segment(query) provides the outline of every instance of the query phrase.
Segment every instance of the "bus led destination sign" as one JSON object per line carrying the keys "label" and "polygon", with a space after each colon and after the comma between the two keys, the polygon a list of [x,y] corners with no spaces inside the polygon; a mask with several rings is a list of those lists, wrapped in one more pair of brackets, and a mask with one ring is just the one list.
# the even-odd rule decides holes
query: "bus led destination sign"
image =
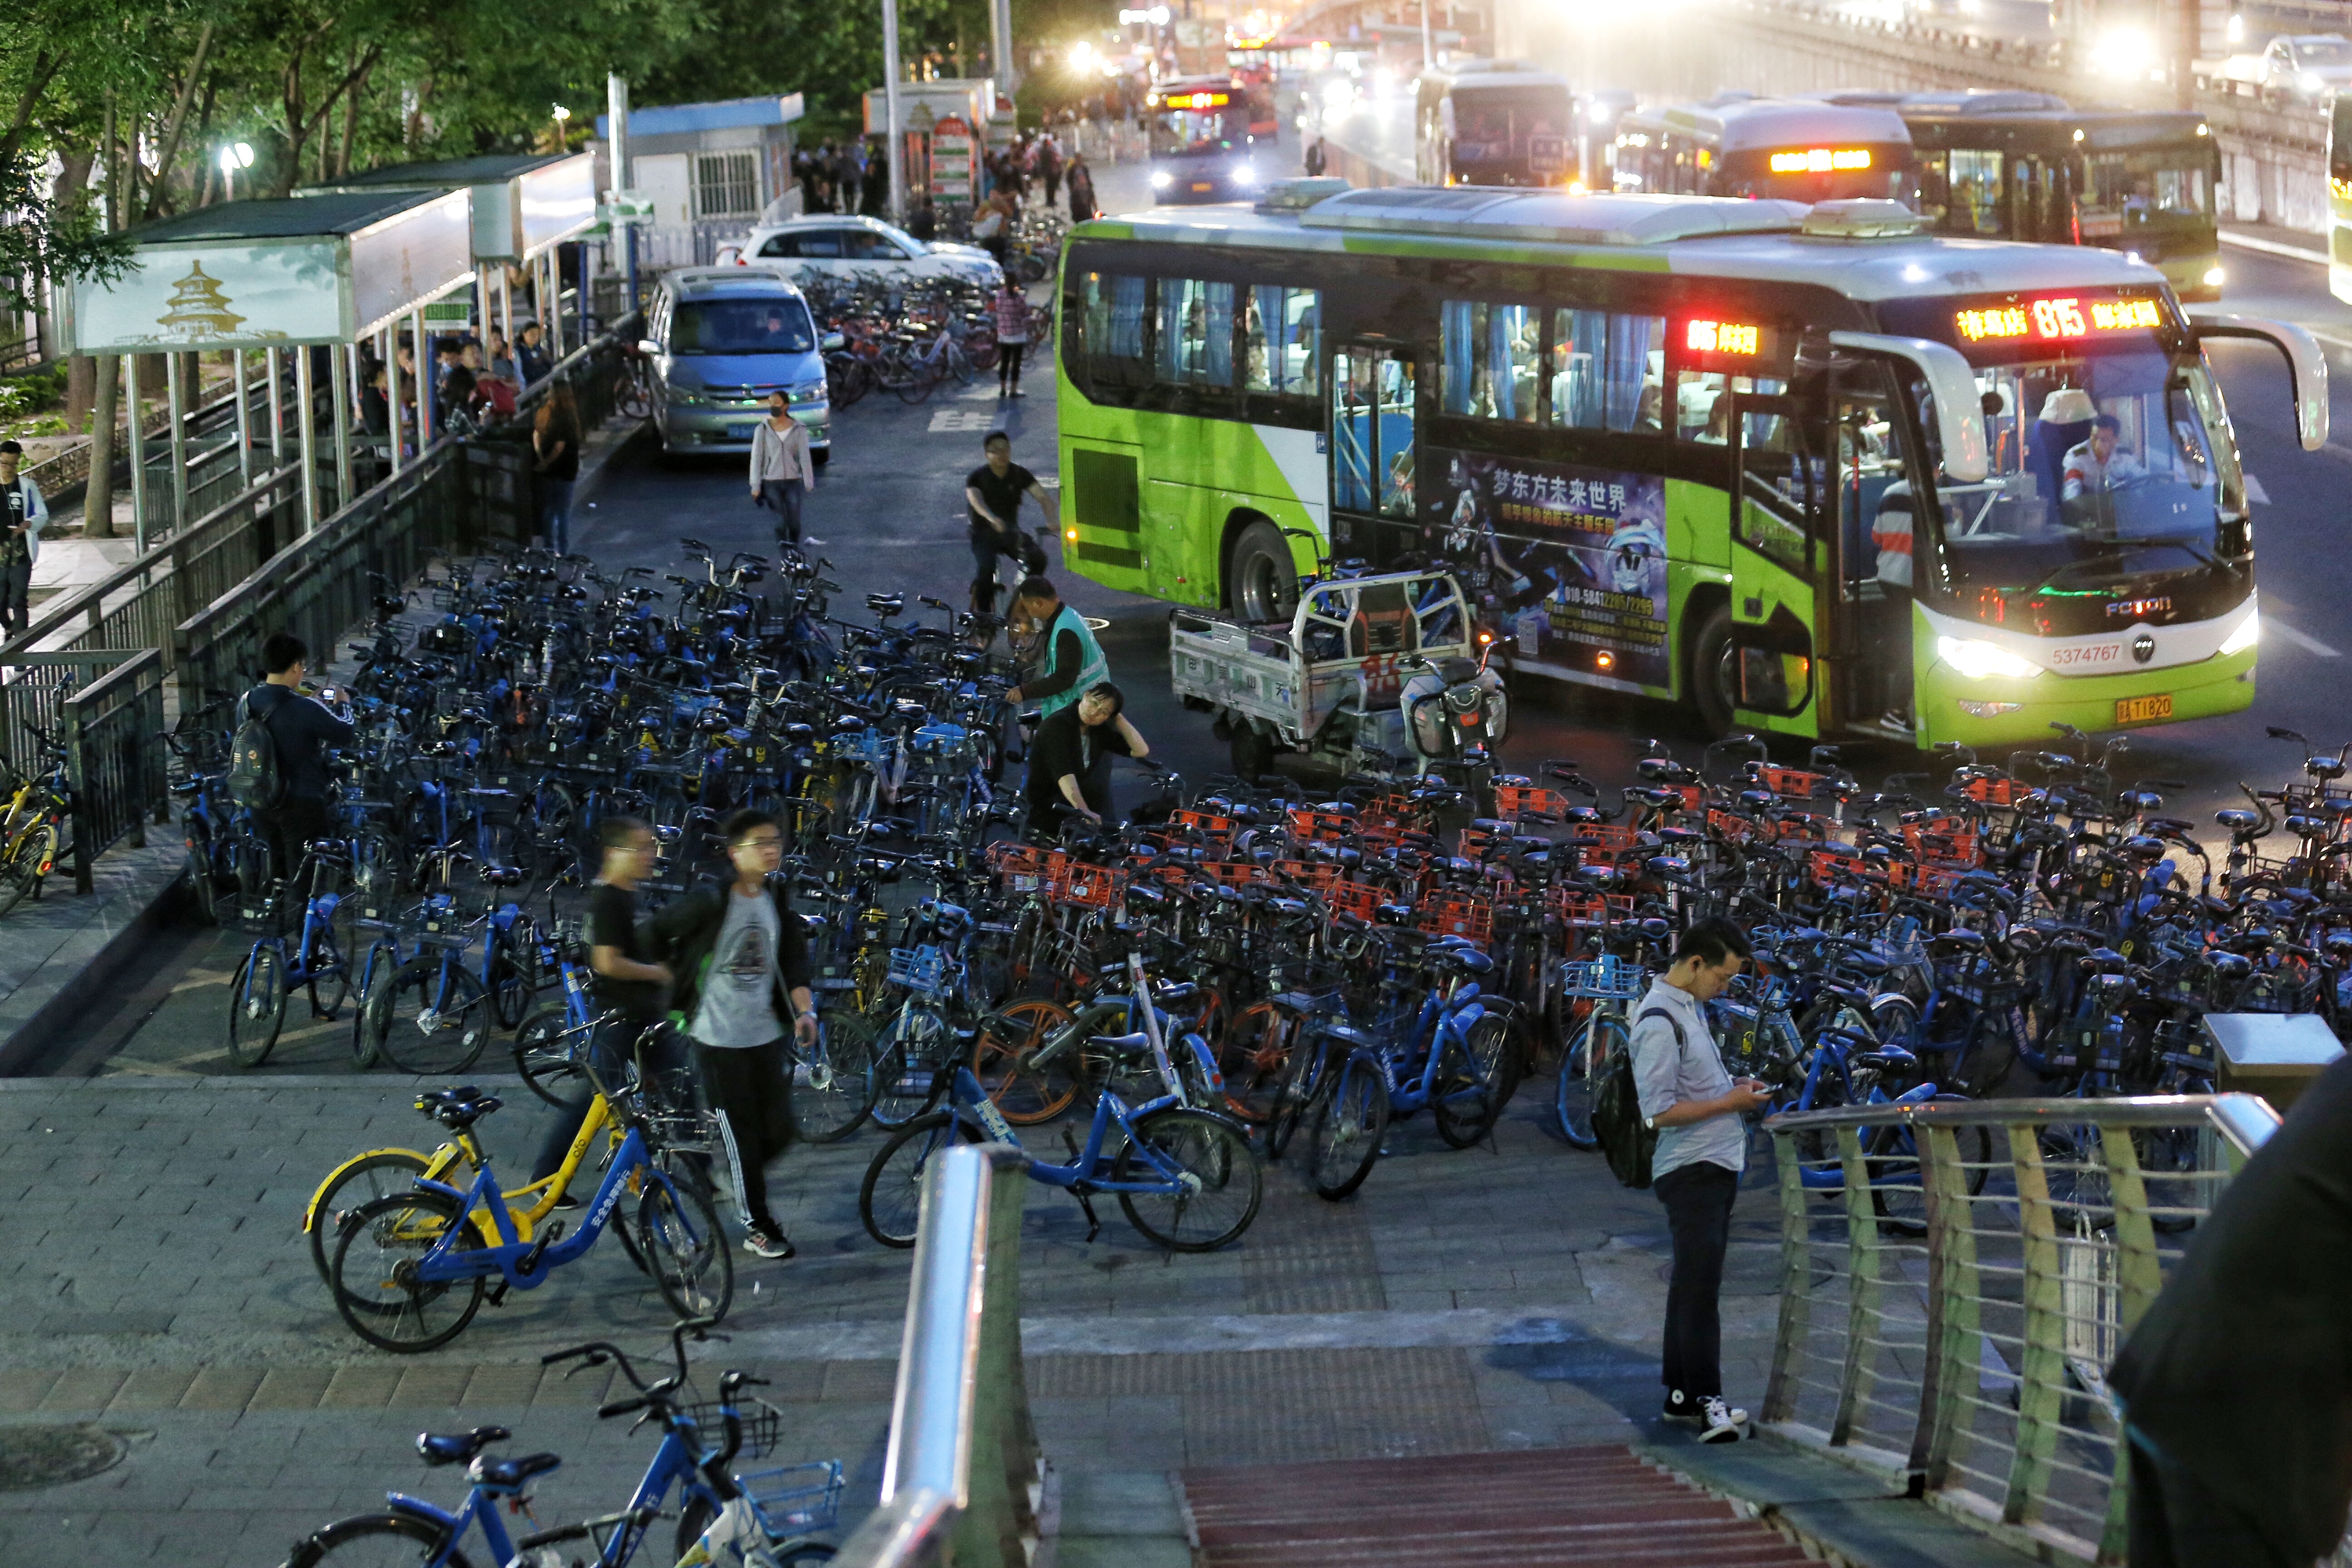
{"label": "bus led destination sign", "polygon": [[1757,325],[1693,319],[1687,324],[1685,346],[1695,352],[1751,356],[1761,352],[1761,329]]}
{"label": "bus led destination sign", "polygon": [[2161,308],[2155,299],[2084,300],[2078,297],[2054,297],[1957,312],[1956,329],[1968,341],[2063,341],[2090,338],[2111,332],[2145,331],[2163,325]]}
{"label": "bus led destination sign", "polygon": [[1865,148],[1835,149],[1818,148],[1772,153],[1769,159],[1769,169],[1776,174],[1827,173],[1837,171],[1864,171],[1872,167],[1873,158],[1871,151]]}
{"label": "bus led destination sign", "polygon": [[1229,94],[1211,91],[1196,91],[1189,93],[1180,93],[1170,96],[1161,100],[1163,106],[1171,109],[1199,110],[1226,107],[1230,101]]}

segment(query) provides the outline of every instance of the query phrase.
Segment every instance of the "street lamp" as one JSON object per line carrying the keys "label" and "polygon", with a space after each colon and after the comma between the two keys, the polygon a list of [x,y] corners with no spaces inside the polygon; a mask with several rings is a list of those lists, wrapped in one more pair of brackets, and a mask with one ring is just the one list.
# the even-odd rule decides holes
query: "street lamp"
{"label": "street lamp", "polygon": [[218,161],[224,175],[226,199],[235,200],[234,179],[237,170],[251,168],[255,162],[256,153],[249,143],[239,142],[222,146],[218,153]]}

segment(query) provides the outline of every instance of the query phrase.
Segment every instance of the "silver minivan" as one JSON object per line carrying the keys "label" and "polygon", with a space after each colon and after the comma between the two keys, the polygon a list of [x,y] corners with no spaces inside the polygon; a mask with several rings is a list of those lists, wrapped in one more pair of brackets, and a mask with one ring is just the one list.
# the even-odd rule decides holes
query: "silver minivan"
{"label": "silver minivan", "polygon": [[665,453],[748,452],[772,393],[784,392],[793,416],[807,427],[815,460],[822,464],[829,454],[830,411],[822,342],[803,294],[781,268],[753,264],[675,269],[664,276],[649,308],[641,349],[647,357],[653,383],[654,418]]}

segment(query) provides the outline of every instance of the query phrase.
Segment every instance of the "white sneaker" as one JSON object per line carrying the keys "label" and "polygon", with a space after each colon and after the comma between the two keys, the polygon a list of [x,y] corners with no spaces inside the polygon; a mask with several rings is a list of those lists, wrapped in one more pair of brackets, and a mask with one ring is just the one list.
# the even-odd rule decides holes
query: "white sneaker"
{"label": "white sneaker", "polygon": [[1739,1441],[1746,1434],[1749,1414],[1743,1409],[1729,1407],[1720,1396],[1708,1396],[1699,1402],[1703,1423],[1697,1441],[1710,1444]]}

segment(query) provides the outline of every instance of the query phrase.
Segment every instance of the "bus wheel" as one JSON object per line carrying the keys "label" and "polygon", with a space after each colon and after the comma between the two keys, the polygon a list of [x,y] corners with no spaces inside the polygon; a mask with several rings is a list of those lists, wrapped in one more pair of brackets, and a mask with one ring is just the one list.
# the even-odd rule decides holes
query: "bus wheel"
{"label": "bus wheel", "polygon": [[1245,621],[1261,624],[1288,621],[1296,607],[1298,574],[1286,539],[1273,523],[1263,519],[1251,522],[1237,538],[1231,555],[1227,580],[1230,608]]}
{"label": "bus wheel", "polygon": [[1710,736],[1720,737],[1731,733],[1735,727],[1734,712],[1737,686],[1736,653],[1733,639],[1733,616],[1727,603],[1716,605],[1702,621],[1690,647],[1690,691],[1703,728]]}

